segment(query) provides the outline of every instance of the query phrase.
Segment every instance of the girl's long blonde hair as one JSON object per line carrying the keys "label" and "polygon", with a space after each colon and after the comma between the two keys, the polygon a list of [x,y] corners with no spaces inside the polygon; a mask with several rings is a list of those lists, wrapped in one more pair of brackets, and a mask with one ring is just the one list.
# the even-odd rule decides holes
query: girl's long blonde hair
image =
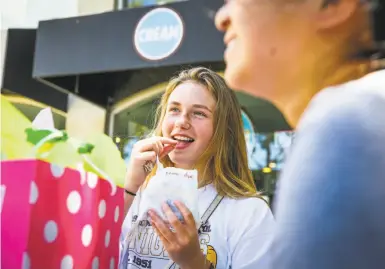
{"label": "girl's long blonde hair", "polygon": [[[168,100],[174,89],[179,85],[185,82],[193,82],[198,83],[207,88],[214,98],[216,102],[216,106],[214,112],[214,131],[213,136],[207,149],[200,158],[196,168],[197,168],[200,174],[200,187],[212,183],[219,194],[225,196],[233,198],[252,197],[259,196],[251,172],[248,167],[248,162],[246,150],[246,145],[241,115],[241,109],[237,99],[233,91],[229,89],[222,77],[213,71],[202,67],[197,67],[191,69],[182,71],[175,77],[170,80],[162,97],[157,110],[156,123],[153,134],[158,136],[162,136],[162,124],[165,116]],[[167,155],[162,161],[166,168],[174,165]],[[147,181],[154,175],[157,167],[155,166],[147,177]]]}

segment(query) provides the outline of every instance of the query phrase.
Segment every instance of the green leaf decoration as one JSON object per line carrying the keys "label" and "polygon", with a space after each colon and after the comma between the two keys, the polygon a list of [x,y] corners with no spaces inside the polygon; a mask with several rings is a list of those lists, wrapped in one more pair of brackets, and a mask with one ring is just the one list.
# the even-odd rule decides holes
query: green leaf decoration
{"label": "green leaf decoration", "polygon": [[82,145],[78,148],[78,153],[81,154],[90,154],[95,147],[93,144],[87,143]]}
{"label": "green leaf decoration", "polygon": [[52,133],[52,131],[48,130],[36,130],[32,128],[28,128],[25,130],[27,137],[27,141],[35,145],[44,138]]}
{"label": "green leaf decoration", "polygon": [[[43,139],[49,135],[53,133],[53,131],[51,130],[37,130],[32,128],[28,128],[25,130],[27,137],[27,142],[29,142],[35,145],[41,141]],[[63,142],[68,140],[68,136],[67,132],[63,131],[62,130],[62,135],[63,136],[54,138],[49,141],[51,143],[59,142]]]}

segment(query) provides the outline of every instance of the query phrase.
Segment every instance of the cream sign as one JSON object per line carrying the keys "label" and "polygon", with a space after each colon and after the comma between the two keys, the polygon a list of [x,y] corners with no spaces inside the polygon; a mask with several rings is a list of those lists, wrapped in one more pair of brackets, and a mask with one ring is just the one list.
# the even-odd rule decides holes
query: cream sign
{"label": "cream sign", "polygon": [[184,32],[184,26],[181,18],[174,10],[167,8],[157,8],[152,10],[142,17],[135,30],[134,39],[134,47],[141,56],[149,60],[160,60],[168,57],[177,50],[183,40]]}

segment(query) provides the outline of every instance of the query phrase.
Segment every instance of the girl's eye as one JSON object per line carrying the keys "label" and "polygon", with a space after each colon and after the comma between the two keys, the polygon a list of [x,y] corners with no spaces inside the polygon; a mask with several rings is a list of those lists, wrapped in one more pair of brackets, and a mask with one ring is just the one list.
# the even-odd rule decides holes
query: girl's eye
{"label": "girl's eye", "polygon": [[169,111],[174,112],[179,112],[179,109],[176,107],[171,107],[169,110]]}
{"label": "girl's eye", "polygon": [[193,113],[195,114],[194,115],[201,117],[206,117],[206,114],[202,113],[204,112],[197,111]]}

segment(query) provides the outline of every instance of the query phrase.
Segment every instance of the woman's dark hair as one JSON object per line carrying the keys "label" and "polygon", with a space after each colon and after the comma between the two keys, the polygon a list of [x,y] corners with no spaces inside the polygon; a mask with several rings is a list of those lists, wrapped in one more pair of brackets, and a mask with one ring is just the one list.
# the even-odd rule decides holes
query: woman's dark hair
{"label": "woman's dark hair", "polygon": [[[385,0],[369,0],[371,5],[372,5],[371,10],[373,30],[374,32],[374,38],[377,43],[385,43]],[[381,45],[385,46],[384,44]]]}
{"label": "woman's dark hair", "polygon": [[370,16],[372,27],[373,36],[374,42],[374,47],[370,50],[362,52],[360,56],[366,58],[370,57],[381,58],[385,58],[385,0],[361,0],[361,2],[365,4],[369,4]]}
{"label": "woman's dark hair", "polygon": [[[385,0],[360,0],[361,3],[365,5],[369,5],[370,17],[374,42],[374,47],[359,52],[356,56],[358,58],[363,58],[365,59],[374,57],[378,59],[379,58],[385,58]],[[340,0],[325,0],[322,6],[325,7],[334,3],[336,3]]]}

